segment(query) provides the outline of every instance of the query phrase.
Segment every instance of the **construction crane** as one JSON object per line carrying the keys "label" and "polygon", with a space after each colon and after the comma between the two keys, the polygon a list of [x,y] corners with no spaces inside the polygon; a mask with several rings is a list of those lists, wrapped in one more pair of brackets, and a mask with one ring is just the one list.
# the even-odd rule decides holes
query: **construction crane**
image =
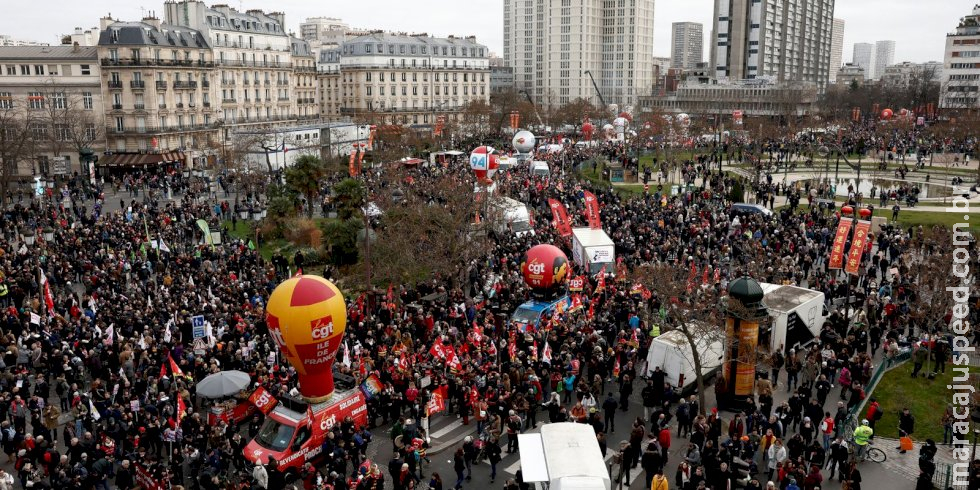
{"label": "construction crane", "polygon": [[608,106],[605,101],[597,84],[591,72],[591,71],[586,70],[584,73],[588,75],[602,105],[602,109],[605,110]]}
{"label": "construction crane", "polygon": [[524,94],[534,110],[535,115],[542,129],[545,127],[534,103],[531,97],[527,91],[522,90],[519,92]]}

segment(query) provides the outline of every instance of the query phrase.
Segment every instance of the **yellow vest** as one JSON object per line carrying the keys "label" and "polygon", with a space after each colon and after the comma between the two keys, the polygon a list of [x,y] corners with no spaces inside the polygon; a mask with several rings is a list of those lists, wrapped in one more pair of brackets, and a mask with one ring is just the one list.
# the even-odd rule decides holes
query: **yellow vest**
{"label": "yellow vest", "polygon": [[659,325],[655,324],[654,324],[651,329],[650,333],[651,337],[658,337],[660,334],[660,329]]}
{"label": "yellow vest", "polygon": [[0,297],[3,297],[7,295],[9,291],[8,286],[4,283],[0,283]]}

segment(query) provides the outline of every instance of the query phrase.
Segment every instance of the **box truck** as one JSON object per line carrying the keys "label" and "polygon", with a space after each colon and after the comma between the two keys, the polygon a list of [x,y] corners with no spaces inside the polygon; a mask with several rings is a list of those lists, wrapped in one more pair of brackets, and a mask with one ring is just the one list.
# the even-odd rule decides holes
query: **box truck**
{"label": "box truck", "polygon": [[605,266],[607,275],[615,275],[615,245],[611,238],[601,229],[582,227],[572,229],[572,246],[573,260],[580,270],[584,271],[590,276],[597,275]]}
{"label": "box truck", "polygon": [[539,433],[518,434],[518,443],[523,482],[534,484],[536,488],[547,488],[551,490],[610,490],[611,486],[609,474],[594,431],[590,425],[566,422],[542,425]]}
{"label": "box truck", "polygon": [[[646,361],[645,376],[651,374],[658,366],[665,374],[665,381],[682,393],[692,392],[697,386],[697,373],[695,368],[691,346],[684,334],[678,330],[671,330],[653,339],[649,348]],[[717,372],[724,360],[724,336],[720,326],[716,338],[710,338],[702,336],[698,339],[697,346],[704,378],[708,378]]]}
{"label": "box truck", "polygon": [[822,292],[795,286],[761,283],[764,294],[763,301],[772,319],[769,326],[761,329],[759,336],[759,347],[768,347],[772,353],[781,346],[786,354],[790,349],[804,347],[817,340],[828,314],[825,304],[825,296]]}

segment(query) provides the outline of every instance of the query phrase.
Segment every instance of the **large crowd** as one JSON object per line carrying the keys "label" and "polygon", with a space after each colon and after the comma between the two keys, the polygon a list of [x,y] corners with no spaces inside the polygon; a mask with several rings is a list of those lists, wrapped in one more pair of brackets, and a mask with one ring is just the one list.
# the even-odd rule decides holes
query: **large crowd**
{"label": "large crowd", "polygon": [[[647,488],[817,488],[824,479],[841,478],[853,490],[861,488],[860,465],[849,456],[861,439],[848,428],[848,410],[862,402],[878,349],[891,355],[939,333],[939,326],[916,323],[916,262],[932,250],[927,230],[889,226],[876,236],[873,250],[865,255],[853,310],[846,316],[839,306],[848,293],[843,276],[825,267],[839,214],[817,206],[778,210],[773,216],[732,213],[728,194],[738,179],[721,174],[711,158],[668,163],[691,187],[674,196],[655,184],[646,194],[628,198],[575,176],[598,155],[629,159],[623,151],[609,145],[573,150],[553,159],[550,178],[533,177],[520,167],[498,176],[498,191],[528,204],[537,216],[550,216],[547,199],[560,199],[576,219],[582,214],[584,189],[596,193],[603,221],[627,270],[652,262],[720,271],[704,287],[723,292],[735,274],[753,269],[761,282],[801,285],[824,292],[832,312],[815,344],[768,357],[750,409],[731,415],[678,394],[646,360],[651,330],[666,331],[676,326],[642,313],[659,311],[671,298],[631,295],[628,284],[611,281],[601,293],[586,286],[586,307],[526,332],[516,332],[506,316],[529,295],[518,268],[524,252],[533,244],[561,242],[548,219],[538,219],[534,236],[496,238],[488,257],[471,265],[464,284],[435,279],[395,286],[390,301],[350,302],[347,336],[354,362],[340,368],[360,381],[373,373],[385,388],[368,402],[369,427],[389,426],[396,457],[391,462],[365,462],[370,435],[346,422],[332,427],[321,464],[305,466],[292,484],[308,489],[410,489],[423,482],[427,402],[436,388],[447,386],[449,414],[475,421],[477,431],[453,452],[455,476],[424,478],[430,488],[463,487],[471,478],[472,466],[485,458],[492,466],[491,483],[503,453],[516,451],[516,435],[539,424],[564,421],[592,424],[603,451],[615,452],[621,467],[643,467]],[[244,191],[235,202],[234,179],[216,175],[217,189],[173,170],[124,175],[92,187],[72,178],[61,192],[16,199],[3,211],[0,233],[3,370],[0,379],[0,444],[13,471],[0,473],[0,488],[135,488],[137,466],[164,488],[286,488],[287,477],[274,461],[245,461],[242,448],[261,426],[261,414],[237,424],[209,422],[206,404],[195,396],[195,382],[222,370],[242,370],[274,396],[285,396],[296,388],[296,371],[280,362],[266,328],[262,307],[275,286],[297,269],[292,257],[265,260],[250,243],[228,233],[225,221],[259,197]],[[468,169],[458,166],[413,169],[414,180],[449,178],[471,188]],[[639,397],[645,413],[614,436],[615,413]],[[437,341],[459,353],[460,367],[450,370],[429,349]],[[195,346],[190,317],[206,317],[208,338]],[[221,231],[220,244],[204,241],[198,219]],[[503,483],[510,490],[527,490],[519,475]],[[668,459],[669,448],[683,447],[683,461]],[[120,200],[118,209],[107,211],[106,192]],[[363,178],[370,187],[381,180],[376,172]],[[777,389],[790,393],[787,401],[776,403]],[[759,197],[769,197],[779,189],[761,187]],[[538,353],[546,343],[554,352],[548,359]],[[901,429],[911,435],[914,422]]]}

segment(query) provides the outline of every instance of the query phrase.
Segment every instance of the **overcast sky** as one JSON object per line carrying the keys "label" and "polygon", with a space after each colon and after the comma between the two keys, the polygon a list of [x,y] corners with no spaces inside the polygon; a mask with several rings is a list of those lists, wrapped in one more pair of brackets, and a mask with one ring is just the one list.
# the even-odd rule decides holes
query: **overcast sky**
{"label": "overcast sky", "polygon": [[[370,0],[366,1],[254,0],[217,0],[212,3],[227,3],[236,8],[285,11],[288,29],[297,31],[299,22],[310,16],[324,16],[341,18],[353,27],[429,33],[435,35],[475,35],[494,52],[502,51],[502,0]],[[942,61],[946,33],[954,28],[959,18],[970,13],[977,0],[837,0],[835,16],[846,21],[843,58],[845,62],[851,60],[853,43],[888,39],[897,41],[895,61]],[[18,38],[57,43],[60,34],[69,33],[76,27],[98,26],[98,18],[110,12],[115,19],[136,20],[142,17],[143,9],[156,10],[162,18],[162,2],[158,0],[31,0],[28,8],[9,11],[0,17],[0,33]],[[671,22],[688,21],[703,23],[706,39],[710,30],[713,0],[656,0],[654,55],[669,56]]]}

